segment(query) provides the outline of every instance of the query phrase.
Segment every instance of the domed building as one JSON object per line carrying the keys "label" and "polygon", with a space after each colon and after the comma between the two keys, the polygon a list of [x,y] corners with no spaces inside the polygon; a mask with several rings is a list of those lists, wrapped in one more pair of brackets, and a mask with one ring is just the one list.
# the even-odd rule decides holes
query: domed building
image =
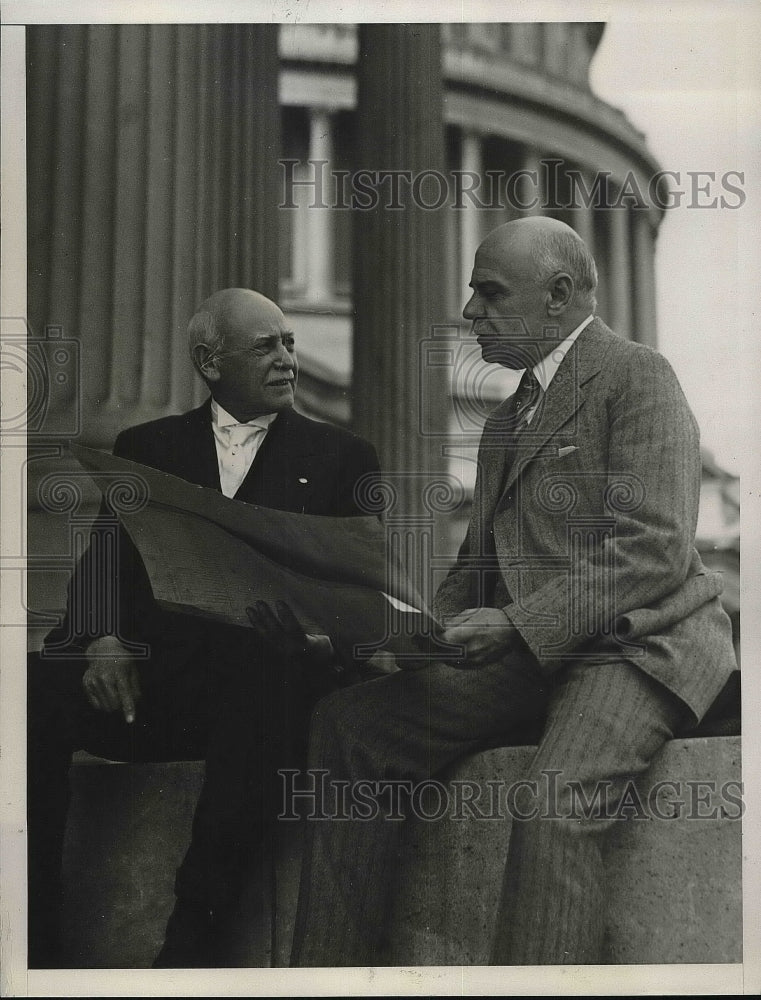
{"label": "domed building", "polygon": [[[605,29],[601,23],[520,23],[508,24],[446,24],[441,26],[445,160],[449,190],[442,209],[446,241],[438,254],[444,274],[444,298],[437,322],[457,322],[465,299],[475,247],[491,228],[529,211],[554,216],[575,227],[595,253],[600,273],[599,313],[619,334],[652,344],[656,341],[654,274],[654,244],[662,210],[646,201],[659,168],[643,138],[622,113],[594,96],[588,84],[589,65]],[[284,306],[296,315],[307,342],[302,349],[307,374],[315,379],[314,412],[349,422],[349,409],[341,394],[351,380],[352,238],[345,179],[368,165],[358,162],[354,131],[358,114],[355,65],[358,57],[357,27],[350,24],[282,26],[279,39],[285,197],[280,229],[280,296]],[[324,345],[331,345],[333,372],[330,376],[324,361]],[[336,178],[344,178],[340,197]]]}

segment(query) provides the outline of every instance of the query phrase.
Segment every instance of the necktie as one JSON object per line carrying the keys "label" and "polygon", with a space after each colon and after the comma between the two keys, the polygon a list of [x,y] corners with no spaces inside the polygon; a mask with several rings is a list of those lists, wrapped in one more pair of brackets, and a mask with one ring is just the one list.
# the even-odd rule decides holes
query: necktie
{"label": "necktie", "polygon": [[538,404],[541,391],[541,387],[532,369],[526,369],[521,379],[513,401],[514,413],[514,428],[516,434],[528,426],[528,418],[532,410]]}
{"label": "necktie", "polygon": [[513,399],[509,425],[506,429],[507,433],[507,457],[500,494],[504,491],[505,484],[510,474],[521,447],[519,439],[522,431],[528,426],[528,418],[540,400],[541,392],[541,387],[532,370],[527,368],[521,379]]}
{"label": "necktie", "polygon": [[[512,401],[512,409],[508,417],[509,423],[505,428],[506,458],[504,473],[498,495],[502,495],[520,447],[518,440],[520,434],[528,425],[528,417],[539,402],[541,394],[541,387],[532,370],[526,368]],[[483,570],[484,590],[483,597],[485,606],[491,606],[494,600],[497,584],[501,581],[507,593],[505,584],[499,568],[487,568]],[[493,525],[485,540],[485,555],[496,559]]]}

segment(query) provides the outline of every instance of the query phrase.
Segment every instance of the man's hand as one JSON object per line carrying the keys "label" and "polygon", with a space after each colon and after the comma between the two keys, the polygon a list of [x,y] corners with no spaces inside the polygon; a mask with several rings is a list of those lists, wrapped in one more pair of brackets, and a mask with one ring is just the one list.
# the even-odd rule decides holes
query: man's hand
{"label": "man's hand", "polygon": [[92,642],[86,652],[89,665],[83,677],[83,686],[86,697],[93,708],[107,712],[121,710],[127,723],[134,722],[136,704],[141,694],[137,667],[128,650],[114,636],[104,636]]}
{"label": "man's hand", "polygon": [[305,632],[289,605],[282,601],[275,601],[276,614],[265,601],[257,601],[254,607],[247,607],[246,611],[253,628],[274,654],[289,660],[295,660],[319,666],[329,663],[334,657],[334,651],[329,635],[312,635]]}
{"label": "man's hand", "polygon": [[479,668],[508,654],[519,639],[518,632],[501,609],[488,607],[467,609],[450,619],[442,637],[445,642],[464,645],[466,649],[465,660],[455,664],[461,668],[468,669]]}

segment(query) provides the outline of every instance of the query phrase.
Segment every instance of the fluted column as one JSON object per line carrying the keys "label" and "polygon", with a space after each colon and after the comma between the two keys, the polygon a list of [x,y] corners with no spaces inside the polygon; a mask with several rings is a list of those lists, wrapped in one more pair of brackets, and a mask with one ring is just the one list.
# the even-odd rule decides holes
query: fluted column
{"label": "fluted column", "polygon": [[277,161],[281,155],[281,115],[278,97],[278,39],[279,25],[273,23],[236,26],[244,38],[244,101],[241,109],[242,119],[238,119],[244,139],[241,152],[243,159],[243,179],[242,202],[238,210],[243,220],[245,240],[243,258],[243,283],[276,300],[278,296],[279,265],[278,256],[278,204],[283,201],[280,168]]}
{"label": "fluted column", "polygon": [[610,243],[609,266],[610,281],[609,294],[611,324],[614,330],[623,337],[630,338],[632,334],[632,284],[633,280],[629,220],[630,210],[626,207],[610,208],[606,213],[610,228]]}
{"label": "fluted column", "polygon": [[[460,214],[461,224],[460,255],[462,286],[462,291],[464,295],[470,281],[475,253],[481,241],[479,210],[470,199],[464,197],[464,206]],[[481,137],[477,133],[465,132],[462,137],[461,170],[481,177],[483,172]]]}
{"label": "fluted column", "polygon": [[332,210],[329,206],[331,185],[329,181],[333,160],[332,120],[328,110],[321,108],[309,108],[310,125],[309,156],[311,170],[325,178],[326,188],[323,192],[323,204],[317,203],[317,193],[305,206],[307,237],[306,245],[307,261],[307,276],[306,299],[316,306],[333,296],[333,223]]}
{"label": "fluted column", "polygon": [[521,214],[530,216],[543,214],[544,195],[543,174],[540,158],[540,151],[533,146],[525,146],[523,154],[522,169],[525,173],[521,183],[518,187],[517,199],[521,207]]}
{"label": "fluted column", "polygon": [[[114,254],[111,286],[113,291],[111,325],[112,352],[111,363],[112,377],[108,404],[112,412],[129,411],[139,404],[144,344],[144,316],[146,253],[145,231],[146,223],[148,168],[147,150],[149,111],[149,89],[147,83],[149,67],[149,26],[139,25],[118,31],[117,118],[117,144],[113,230]],[[165,277],[169,277],[166,260],[153,265],[164,269]],[[170,331],[161,331],[163,337],[169,337]]]}
{"label": "fluted column", "polygon": [[[166,343],[167,332],[172,328],[172,301],[168,291],[167,270],[172,267],[174,249],[173,228],[166,217],[174,195],[173,105],[176,98],[176,82],[174,77],[175,45],[174,33],[165,25],[154,25],[149,29],[148,56],[148,75],[150,102],[147,118],[148,168],[146,187],[147,198],[145,224],[139,231],[145,242],[144,289],[144,344],[142,360],[138,354],[136,361],[143,362],[142,373],[145,398],[155,407],[166,406],[170,402],[173,359]],[[156,267],[156,261],[167,262],[163,267]]]}
{"label": "fluted column", "polygon": [[633,244],[634,312],[633,337],[639,342],[655,347],[657,343],[656,311],[655,260],[655,229],[648,209],[635,209],[632,213]]}
{"label": "fluted column", "polygon": [[54,200],[51,196],[56,157],[54,140],[56,116],[55,96],[60,49],[57,26],[41,26],[27,29],[26,37],[27,113],[27,167],[28,177],[27,226],[29,253],[27,277],[28,283],[28,317],[34,336],[43,336],[42,326],[48,313],[49,272],[52,258],[52,209]]}
{"label": "fluted column", "polygon": [[190,406],[200,396],[185,347],[185,329],[194,309],[212,291],[230,284],[243,284],[277,297],[277,232],[279,192],[280,116],[277,94],[277,25],[158,25],[30,26],[27,33],[28,107],[29,291],[30,325],[39,338],[50,325],[78,343],[81,362],[79,376],[51,394],[50,429],[71,425],[69,410],[81,399],[84,443],[109,445],[120,427]]}
{"label": "fluted column", "polygon": [[[592,204],[586,205],[582,200],[581,194],[575,186],[571,184],[571,191],[575,202],[572,208],[571,225],[583,240],[591,253],[595,255],[594,214],[594,208]],[[586,183],[589,179],[585,171],[580,170],[581,179]]]}
{"label": "fluted column", "polygon": [[[441,212],[415,204],[410,185],[401,186],[403,209],[386,208],[390,198],[386,183],[378,185],[379,205],[373,210],[355,212],[354,249],[354,344],[353,423],[356,430],[376,443],[385,469],[433,474],[446,466],[441,451],[448,415],[448,371],[421,361],[434,324],[447,320],[442,286],[443,248]],[[413,178],[430,169],[445,174],[439,25],[363,24],[359,29],[357,140],[356,164],[365,170],[408,170]],[[399,479],[401,509],[411,514],[421,510],[422,498],[412,479]],[[417,194],[430,205],[436,201],[436,179],[429,186],[418,183]]]}

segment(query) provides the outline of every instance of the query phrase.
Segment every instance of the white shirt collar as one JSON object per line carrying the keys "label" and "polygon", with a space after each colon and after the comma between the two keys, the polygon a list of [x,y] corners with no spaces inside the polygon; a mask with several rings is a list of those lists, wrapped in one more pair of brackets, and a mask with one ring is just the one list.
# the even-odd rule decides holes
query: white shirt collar
{"label": "white shirt collar", "polygon": [[544,358],[532,369],[543,391],[546,391],[568,351],[583,330],[592,322],[594,315],[590,314],[561,342]]}
{"label": "white shirt collar", "polygon": [[[212,397],[211,405],[212,423],[220,428],[240,425],[242,423],[230,414]],[[243,423],[247,426],[256,426],[264,429],[268,429],[277,416],[277,412],[258,416],[249,421]]]}

